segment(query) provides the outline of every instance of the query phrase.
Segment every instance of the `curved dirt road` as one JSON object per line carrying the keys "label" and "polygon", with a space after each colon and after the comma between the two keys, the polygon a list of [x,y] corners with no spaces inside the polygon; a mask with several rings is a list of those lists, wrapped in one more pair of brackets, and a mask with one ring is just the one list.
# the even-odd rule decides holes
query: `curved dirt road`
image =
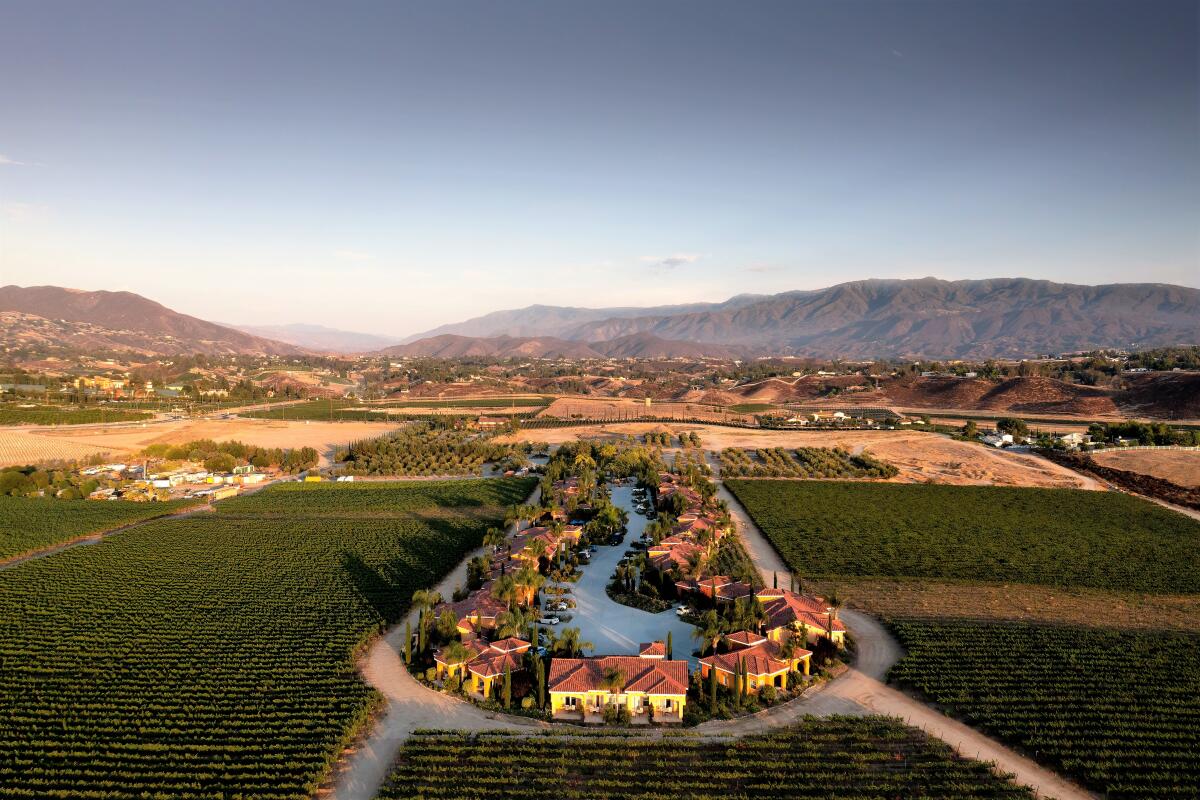
{"label": "curved dirt road", "polygon": [[[713,721],[697,726],[697,731],[726,734],[752,734],[790,723],[806,715],[853,714],[857,715],[878,714],[898,717],[949,744],[964,756],[991,762],[1004,772],[1013,774],[1017,782],[1035,788],[1040,795],[1066,800],[1093,800],[1096,796],[985,735],[884,684],[888,669],[904,655],[899,643],[877,620],[858,612],[843,610],[839,615],[853,636],[858,649],[856,664],[811,697],[751,716],[727,721]],[[725,486],[719,482],[717,496],[725,500],[752,561],[768,584],[777,572],[783,586],[791,576],[778,553]]]}

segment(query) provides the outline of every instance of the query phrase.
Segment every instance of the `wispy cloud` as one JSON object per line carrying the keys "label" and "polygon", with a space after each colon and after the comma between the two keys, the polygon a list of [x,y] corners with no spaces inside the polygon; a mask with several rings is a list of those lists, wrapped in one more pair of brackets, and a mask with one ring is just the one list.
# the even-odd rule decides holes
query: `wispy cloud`
{"label": "wispy cloud", "polygon": [[642,256],[640,261],[665,269],[674,269],[678,267],[694,263],[704,257],[702,254],[688,253],[677,253],[665,256]]}
{"label": "wispy cloud", "polygon": [[341,261],[356,262],[365,262],[374,260],[374,254],[364,251],[352,249],[340,249],[333,252],[333,257]]}
{"label": "wispy cloud", "polygon": [[12,159],[5,155],[0,154],[0,166],[25,166],[28,165],[24,162]]}

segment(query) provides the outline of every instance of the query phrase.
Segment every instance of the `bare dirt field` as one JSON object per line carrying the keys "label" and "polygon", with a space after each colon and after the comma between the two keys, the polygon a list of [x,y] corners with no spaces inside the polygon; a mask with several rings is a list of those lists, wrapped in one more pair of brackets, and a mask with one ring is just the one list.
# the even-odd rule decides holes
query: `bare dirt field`
{"label": "bare dirt field", "polygon": [[1097,452],[1092,455],[1093,460],[1102,466],[1154,476],[1185,487],[1200,487],[1200,450],[1132,450],[1126,451],[1111,449]]}
{"label": "bare dirt field", "polygon": [[378,436],[396,429],[397,424],[388,422],[333,422],[230,419],[226,420],[186,420],[131,426],[79,426],[50,429],[0,428],[0,465],[32,463],[43,460],[84,458],[95,453],[111,453],[115,458],[133,454],[154,443],[180,443],[206,438],[218,441],[236,440],[263,447],[291,448],[309,446],[321,453],[322,464],[327,463],[333,450],[354,440]]}
{"label": "bare dirt field", "polygon": [[551,429],[533,429],[521,431],[500,441],[544,441],[553,444],[580,439],[616,439],[628,436],[637,436],[650,431],[695,432],[700,435],[703,449],[717,451],[726,447],[750,448],[769,447],[842,447],[854,453],[865,451],[896,466],[900,471],[894,482],[929,482],[966,485],[990,485],[1101,489],[1096,481],[1032,455],[1008,452],[947,438],[941,435],[916,431],[772,431],[703,425],[639,423],[615,423],[607,425],[576,426]]}

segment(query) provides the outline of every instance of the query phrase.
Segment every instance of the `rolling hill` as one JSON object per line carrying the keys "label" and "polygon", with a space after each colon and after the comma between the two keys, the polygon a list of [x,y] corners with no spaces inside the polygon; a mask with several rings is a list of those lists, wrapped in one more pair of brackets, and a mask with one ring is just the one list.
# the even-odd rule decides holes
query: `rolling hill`
{"label": "rolling hill", "polygon": [[450,358],[531,358],[554,359],[639,358],[737,358],[745,354],[742,348],[691,342],[666,340],[651,334],[633,334],[607,341],[595,342],[571,341],[552,336],[520,337],[508,336],[478,337],[444,334],[406,344],[385,348],[379,353],[394,356]]}
{"label": "rolling hill", "polygon": [[0,287],[0,312],[9,312],[3,319],[4,341],[36,343],[40,347],[81,350],[129,350],[147,354],[173,354],[199,352],[217,354],[253,354],[276,355],[295,353],[301,349],[294,345],[253,335],[176,312],[156,302],[130,292],[86,291],[50,286],[22,287],[11,285]]}

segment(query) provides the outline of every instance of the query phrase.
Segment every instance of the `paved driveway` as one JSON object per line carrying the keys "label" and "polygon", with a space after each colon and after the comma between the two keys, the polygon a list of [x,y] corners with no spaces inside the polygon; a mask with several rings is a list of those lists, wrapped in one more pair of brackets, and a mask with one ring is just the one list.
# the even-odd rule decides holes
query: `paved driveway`
{"label": "paved driveway", "polygon": [[580,628],[582,639],[596,645],[589,655],[636,655],[639,643],[666,639],[668,632],[672,634],[674,658],[688,660],[692,669],[696,666],[696,659],[690,655],[698,642],[692,638],[694,627],[680,619],[673,610],[654,614],[616,603],[608,597],[605,588],[629,543],[639,538],[648,520],[635,510],[632,485],[611,486],[612,503],[630,513],[624,544],[615,546],[599,545],[590,564],[582,567],[583,576],[578,583],[569,585],[578,606],[570,612],[574,618],[566,625]]}

